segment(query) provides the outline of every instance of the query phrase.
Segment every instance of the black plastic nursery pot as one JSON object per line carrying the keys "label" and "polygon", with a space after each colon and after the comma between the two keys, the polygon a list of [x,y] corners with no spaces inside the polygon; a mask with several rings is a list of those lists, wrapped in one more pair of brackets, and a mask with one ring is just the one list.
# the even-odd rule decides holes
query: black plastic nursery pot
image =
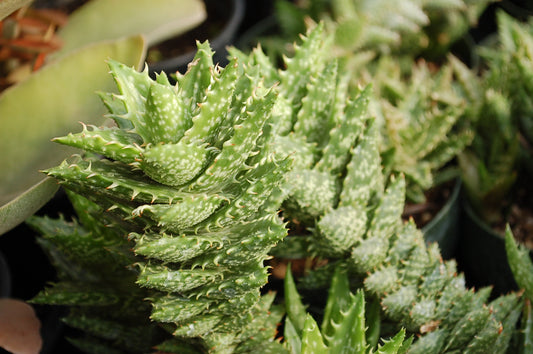
{"label": "black plastic nursery pot", "polygon": [[492,297],[505,294],[518,288],[508,263],[505,247],[504,236],[496,232],[485,222],[479,218],[466,200],[462,200],[462,206],[463,214],[461,222],[460,239],[458,246],[458,261],[460,270],[464,272],[466,281],[468,285],[478,288],[486,286],[493,286]]}
{"label": "black plastic nursery pot", "polygon": [[437,242],[441,251],[441,254],[444,259],[450,259],[455,257],[459,239],[461,211],[460,213],[461,204],[460,201],[461,187],[462,183],[458,178],[454,185],[451,195],[445,204],[430,222],[422,228],[426,242],[431,243]]}
{"label": "black plastic nursery pot", "polygon": [[[224,67],[227,62],[227,52],[226,47],[232,45],[236,37],[245,13],[245,0],[204,0],[207,13],[207,18],[200,26],[176,38],[170,39],[148,49],[148,55],[147,59],[150,73],[158,73],[162,71],[170,74],[178,71],[182,74],[186,72],[188,63],[192,61],[196,53],[196,48],[195,41],[198,40],[202,42],[207,39],[214,52],[213,61]],[[159,51],[163,57],[160,59],[155,56],[151,59],[153,53]],[[174,56],[167,56],[169,51],[173,51],[175,49],[179,49]]]}
{"label": "black plastic nursery pot", "polygon": [[4,255],[0,252],[0,298],[4,298],[9,296],[11,293],[11,277],[9,267],[5,259]]}
{"label": "black plastic nursery pot", "polygon": [[503,0],[501,3],[501,7],[509,14],[514,17],[520,20],[527,20],[531,16],[533,16],[533,2],[530,0]]}
{"label": "black plastic nursery pot", "polygon": [[237,47],[243,50],[252,50],[258,43],[261,38],[265,38],[269,35],[279,35],[279,24],[277,19],[275,15],[271,15],[262,19],[249,28],[243,33],[239,37],[236,42]]}

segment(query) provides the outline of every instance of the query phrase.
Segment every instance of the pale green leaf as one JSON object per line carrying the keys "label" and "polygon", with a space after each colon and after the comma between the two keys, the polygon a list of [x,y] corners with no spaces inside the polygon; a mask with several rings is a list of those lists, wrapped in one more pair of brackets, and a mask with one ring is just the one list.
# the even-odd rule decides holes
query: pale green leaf
{"label": "pale green leaf", "polygon": [[305,325],[307,313],[305,307],[302,303],[300,296],[297,291],[289,264],[285,277],[284,284],[284,289],[286,308],[287,315],[294,327],[298,334],[302,334]]}
{"label": "pale green leaf", "polygon": [[530,258],[530,252],[527,248],[518,246],[516,242],[509,226],[507,226],[505,236],[505,245],[508,261],[515,280],[520,288],[524,289],[526,295],[530,300],[533,299],[533,264]]}
{"label": "pale green leaf", "polygon": [[307,314],[305,319],[302,336],[302,347],[301,354],[314,354],[319,353],[326,354],[330,352],[328,348],[324,343],[323,339],[317,324],[310,314]]}
{"label": "pale green leaf", "polygon": [[68,23],[59,30],[58,34],[63,42],[63,48],[55,54],[56,57],[91,43],[117,39],[134,35],[143,35],[149,45],[182,33],[194,27],[203,21],[206,16],[203,2],[199,0],[159,0],[155,2],[149,2],[142,0],[94,0],[89,2],[70,15]]}
{"label": "pale green leaf", "polygon": [[52,143],[51,138],[76,130],[80,120],[89,123],[101,123],[104,108],[94,92],[99,89],[113,89],[113,81],[109,76],[105,60],[111,57],[133,66],[139,66],[144,52],[144,43],[141,37],[134,37],[112,42],[99,44],[82,49],[46,66],[30,76],[27,80],[4,91],[0,97],[0,149],[2,153],[0,160],[0,205],[6,204],[45,178],[38,171],[57,164],[75,150]]}
{"label": "pale green leaf", "polygon": [[327,343],[330,347],[329,341],[332,340],[339,325],[343,319],[343,313],[347,312],[353,302],[353,297],[350,292],[349,283],[346,270],[339,266],[335,270],[328,293],[328,300],[324,312],[324,317],[321,325],[321,329]]}
{"label": "pale green leaf", "polygon": [[300,336],[297,332],[289,317],[286,316],[284,324],[284,342],[289,349],[291,354],[300,354],[302,345]]}
{"label": "pale green leaf", "polygon": [[46,178],[21,194],[19,196],[0,207],[0,235],[8,231],[23,221],[34,213],[51,199],[58,189],[59,187],[58,183],[54,180],[50,178]]}
{"label": "pale green leaf", "polygon": [[[387,341],[386,341],[384,345],[379,347],[377,353],[380,354],[395,354],[399,352],[402,348],[404,343],[405,335],[405,329],[401,329],[393,338]],[[407,339],[409,340],[407,341],[411,340],[413,339]],[[407,347],[410,344],[408,343]]]}

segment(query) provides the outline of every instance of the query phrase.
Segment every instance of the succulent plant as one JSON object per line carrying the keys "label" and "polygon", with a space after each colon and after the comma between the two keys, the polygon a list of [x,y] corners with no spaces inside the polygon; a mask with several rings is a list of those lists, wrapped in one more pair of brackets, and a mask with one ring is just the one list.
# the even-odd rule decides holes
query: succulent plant
{"label": "succulent plant", "polygon": [[[330,1],[318,0],[292,2],[284,0],[277,0],[276,5],[276,13],[283,38],[296,38],[298,34],[304,33],[309,19],[316,21],[324,21],[329,32],[334,36],[335,44],[334,50],[335,54],[346,59],[350,68],[360,68],[361,64],[380,54],[408,55],[412,58],[421,55],[431,60],[442,59],[456,41],[464,37],[470,27],[475,25],[481,13],[492,0],[448,0],[442,1],[420,0],[410,0],[399,3],[385,0],[375,1],[335,0]],[[267,41],[273,49],[269,54],[278,52],[287,40],[277,41],[267,37]]]}
{"label": "succulent plant", "polygon": [[[510,294],[487,303],[490,293],[489,287],[476,292],[466,288],[464,277],[458,274],[455,261],[443,262],[437,245],[426,246],[422,233],[412,222],[402,223],[401,215],[404,207],[406,183],[403,174],[384,175],[380,157],[380,134],[377,120],[369,117],[370,88],[361,89],[354,99],[348,100],[347,80],[335,70],[335,64],[319,55],[328,49],[323,27],[320,23],[304,37],[301,45],[295,47],[294,56],[286,60],[286,68],[278,71],[267,65],[261,67],[265,77],[278,77],[281,100],[276,103],[288,102],[285,108],[292,120],[281,125],[285,130],[278,129],[277,148],[282,151],[293,151],[295,168],[289,173],[290,178],[282,189],[285,200],[281,214],[293,225],[299,225],[300,235],[294,231],[273,250],[277,254],[290,254],[297,245],[311,256],[326,258],[329,263],[312,271],[300,280],[299,286],[309,288],[326,288],[337,267],[344,267],[349,273],[354,284],[361,284],[367,297],[379,300],[386,318],[418,336],[409,350],[415,353],[437,353],[449,351],[503,351],[507,348],[522,307],[517,294]],[[257,63],[263,62],[262,52],[255,50],[243,62]],[[313,94],[321,90],[333,91],[335,96],[327,99],[324,94]],[[446,96],[439,99],[445,102],[456,102]],[[314,101],[307,101],[308,97],[316,97]],[[328,74],[335,78],[327,81]]]}
{"label": "succulent plant", "polygon": [[[475,292],[466,288],[464,277],[458,274],[455,261],[443,262],[437,245],[426,246],[422,232],[418,230],[412,221],[404,224],[401,220],[406,181],[400,176],[391,178],[382,192],[373,190],[355,178],[361,172],[355,166],[374,166],[379,172],[379,159],[367,159],[364,163],[354,154],[347,168],[345,181],[340,196],[339,205],[318,217],[315,225],[310,225],[314,232],[309,237],[315,255],[328,258],[331,264],[315,270],[302,280],[301,286],[310,287],[324,286],[324,281],[331,277],[334,266],[342,266],[349,270],[355,282],[362,282],[367,296],[379,299],[386,318],[404,327],[408,333],[415,333],[419,336],[410,348],[413,353],[439,353],[453,350],[479,352],[491,351],[500,352],[507,348],[522,307],[516,294],[511,294],[486,303],[490,294],[490,288],[481,289]],[[358,200],[352,196],[368,196],[372,194],[380,197],[370,200]],[[346,221],[347,217],[351,220],[365,220],[357,227]],[[375,134],[368,134],[368,140],[377,139]],[[372,156],[369,150],[365,155]]]}
{"label": "succulent plant", "polygon": [[530,250],[526,247],[517,243],[509,226],[507,226],[505,234],[505,246],[508,262],[515,280],[520,288],[524,290],[524,295],[526,299],[521,322],[521,337],[519,340],[519,347],[520,353],[526,353],[533,350],[533,316],[532,312],[533,288],[533,263],[530,257]]}
{"label": "succulent plant", "polygon": [[414,338],[405,338],[405,330],[400,330],[394,337],[379,343],[380,323],[379,306],[368,306],[368,312],[363,289],[359,289],[355,295],[350,290],[350,285],[346,270],[340,267],[336,269],[329,288],[327,302],[321,326],[319,327],[311,314],[307,313],[296,288],[291,272],[289,268],[285,277],[285,299],[287,315],[285,319],[284,342],[291,353],[360,353],[375,352],[385,354],[406,353],[411,343]]}
{"label": "succulent plant", "polygon": [[[106,339],[110,347],[121,344],[101,334],[103,329],[114,328],[120,334],[120,324],[107,321],[109,300],[99,293],[107,287],[80,274],[72,274],[77,268],[104,266],[103,281],[121,279],[109,285],[111,293],[130,294],[132,302],[145,313],[147,304],[141,301],[146,297],[151,305],[150,319],[160,324],[176,337],[161,344],[162,351],[181,352],[192,345],[197,351],[242,352],[258,341],[272,344],[277,323],[280,319],[275,308],[270,308],[274,294],[260,296],[260,289],[267,281],[267,269],[263,262],[268,256],[269,249],[286,236],[285,226],[277,215],[277,209],[261,208],[290,166],[290,160],[282,154],[274,155],[268,134],[261,136],[276,100],[275,90],[264,86],[253,67],[244,72],[234,59],[226,68],[214,67],[209,43],[198,44],[198,52],[187,73],[178,77],[176,86],[170,84],[165,73],[152,80],[146,70],[140,73],[112,60],[108,62],[120,94],[100,93],[116,127],[84,127],[82,132],[54,140],[98,155],[76,156],[45,172],[74,194],[74,204],[84,196],[91,205],[77,208],[81,224],[35,219],[30,223],[48,235],[42,242],[63,275],[62,280],[36,297],[35,302],[74,305],[68,322]],[[97,293],[95,301],[86,303],[74,294]],[[115,247],[124,252],[121,262],[113,261]],[[114,304],[121,306],[129,302],[116,295]],[[104,314],[99,317],[93,306],[100,306]],[[143,351],[141,345],[133,351]]]}
{"label": "succulent plant", "polygon": [[424,193],[432,187],[458,175],[457,169],[444,167],[469,145],[473,138],[473,132],[463,123],[466,99],[461,96],[454,79],[455,67],[465,65],[450,55],[449,61],[437,70],[432,70],[431,66],[424,61],[409,65],[407,70],[397,61],[389,57],[384,57],[377,61],[372,71],[362,75],[365,82],[371,83],[375,91],[374,100],[370,106],[380,125],[385,168],[388,173],[404,173],[407,183],[407,199],[412,202],[420,203],[425,201]]}
{"label": "succulent plant", "polygon": [[[467,120],[471,122],[475,135],[472,144],[459,158],[465,189],[468,199],[476,214],[489,224],[504,224],[509,204],[507,200],[521,175],[523,163],[528,163],[528,159],[522,159],[521,153],[520,124],[531,120],[526,96],[528,91],[527,85],[528,65],[530,66],[530,75],[533,71],[531,65],[531,55],[528,59],[528,42],[531,46],[533,38],[531,33],[527,33],[527,27],[521,26],[507,15],[500,12],[497,17],[499,26],[499,43],[494,47],[485,47],[480,50],[487,65],[480,78],[474,71],[463,70],[461,75],[462,89],[469,108],[465,113]],[[527,128],[523,133],[527,137]]]}

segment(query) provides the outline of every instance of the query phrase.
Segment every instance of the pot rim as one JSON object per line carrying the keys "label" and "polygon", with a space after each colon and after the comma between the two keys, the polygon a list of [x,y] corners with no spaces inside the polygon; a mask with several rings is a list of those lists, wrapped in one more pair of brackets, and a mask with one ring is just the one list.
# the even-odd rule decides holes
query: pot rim
{"label": "pot rim", "polygon": [[430,229],[440,222],[440,220],[444,218],[449,212],[452,207],[454,207],[454,203],[458,198],[461,190],[462,182],[460,178],[456,178],[456,181],[453,188],[451,195],[443,206],[431,221],[424,226],[421,230],[424,232]]}
{"label": "pot rim", "polygon": [[495,231],[489,224],[476,214],[473,208],[466,198],[463,198],[462,202],[462,206],[468,217],[474,222],[485,232],[504,241],[504,235]]}
{"label": "pot rim", "polygon": [[[214,52],[224,50],[225,46],[231,43],[241,23],[244,16],[245,8],[244,0],[231,0],[233,12],[231,16],[222,30],[215,38],[209,40],[210,45]],[[151,72],[157,72],[164,71],[169,67],[178,67],[183,66],[192,61],[196,53],[196,50],[194,50],[175,57],[159,61],[151,64],[149,68]]]}

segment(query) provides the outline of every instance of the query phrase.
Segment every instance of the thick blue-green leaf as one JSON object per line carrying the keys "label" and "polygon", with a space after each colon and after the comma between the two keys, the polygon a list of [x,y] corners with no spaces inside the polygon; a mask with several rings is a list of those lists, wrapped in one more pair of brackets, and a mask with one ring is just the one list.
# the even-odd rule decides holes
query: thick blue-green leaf
{"label": "thick blue-green leaf", "polygon": [[[179,0],[179,11],[175,11],[178,4],[175,0],[160,0],[156,3],[150,3],[140,0],[94,0],[81,7],[69,16],[69,21],[58,33],[63,43],[62,49],[56,56],[69,52],[87,44],[118,39],[127,36],[139,34],[144,36],[150,45],[187,31],[199,24],[205,19],[206,15],[203,3],[198,0]],[[122,16],[116,16],[119,12]]]}

